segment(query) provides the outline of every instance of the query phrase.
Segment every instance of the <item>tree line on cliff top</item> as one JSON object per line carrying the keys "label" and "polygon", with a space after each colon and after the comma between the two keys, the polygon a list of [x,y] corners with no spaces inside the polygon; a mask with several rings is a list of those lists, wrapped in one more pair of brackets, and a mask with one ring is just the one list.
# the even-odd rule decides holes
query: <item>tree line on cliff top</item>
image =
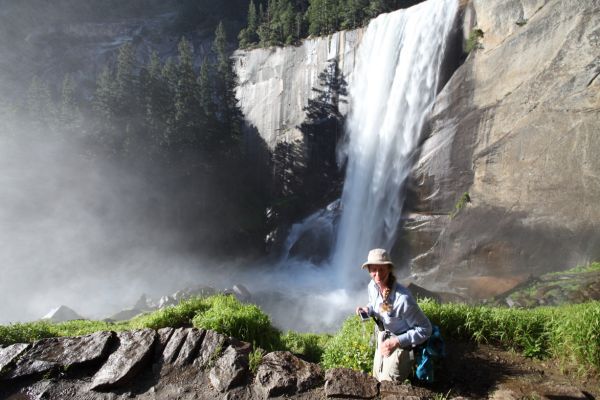
{"label": "tree line on cliff top", "polygon": [[353,29],[363,26],[371,19],[380,14],[411,6],[420,2],[422,0],[278,0],[258,1],[251,0],[248,7],[247,26],[241,30],[238,37],[240,48],[246,48],[256,46],[262,47],[274,45],[293,44],[310,35],[315,36],[330,34],[338,30]]}

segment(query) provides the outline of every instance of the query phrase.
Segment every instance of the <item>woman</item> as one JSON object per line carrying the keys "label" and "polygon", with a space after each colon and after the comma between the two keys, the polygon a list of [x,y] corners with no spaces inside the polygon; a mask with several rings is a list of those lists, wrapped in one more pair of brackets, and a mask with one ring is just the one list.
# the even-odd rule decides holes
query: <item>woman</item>
{"label": "woman", "polygon": [[397,282],[392,270],[394,265],[385,249],[374,249],[369,252],[367,261],[362,265],[363,269],[368,269],[372,279],[368,286],[369,304],[365,307],[357,307],[356,314],[364,313],[380,321],[373,367],[373,376],[380,381],[388,380],[395,381],[402,381],[407,378],[411,371],[412,367],[410,356],[410,351],[413,347],[426,341],[431,334],[432,330],[431,324],[407,289]]}

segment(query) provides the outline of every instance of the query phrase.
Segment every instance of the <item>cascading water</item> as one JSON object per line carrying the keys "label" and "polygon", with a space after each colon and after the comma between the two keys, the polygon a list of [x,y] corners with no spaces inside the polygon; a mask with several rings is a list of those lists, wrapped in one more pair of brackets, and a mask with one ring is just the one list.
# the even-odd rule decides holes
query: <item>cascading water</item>
{"label": "cascading water", "polygon": [[[347,122],[347,141],[342,153],[347,163],[346,177],[341,200],[341,219],[329,209],[319,211],[293,227],[286,241],[284,256],[278,273],[293,277],[294,285],[286,294],[296,299],[278,310],[274,307],[267,307],[279,322],[286,321],[287,328],[306,330],[325,330],[339,327],[339,320],[365,301],[357,292],[367,294],[358,284],[366,279],[368,275],[360,273],[359,266],[370,248],[379,247],[390,248],[396,238],[404,200],[403,185],[411,167],[411,157],[415,152],[426,116],[430,109],[438,89],[440,70],[446,46],[458,8],[457,0],[429,0],[408,9],[382,15],[371,21],[361,41],[349,88],[350,111]],[[335,232],[337,236],[326,240],[334,243],[329,262],[316,265],[307,254],[303,259],[291,257],[290,251],[298,239],[311,233],[320,235],[319,240]],[[312,314],[320,316],[317,320],[310,318]],[[318,310],[314,314],[306,310]]]}
{"label": "cascading water", "polygon": [[349,142],[345,151],[347,158],[346,178],[342,196],[342,214],[332,260],[339,281],[348,286],[355,282],[357,267],[370,248],[377,247],[390,248],[396,238],[404,200],[402,188],[411,166],[411,157],[416,149],[425,118],[432,105],[438,86],[438,79],[446,42],[452,29],[458,5],[456,0],[430,0],[411,8],[380,16],[370,23],[358,49],[358,60],[349,89],[351,106],[347,125]]}

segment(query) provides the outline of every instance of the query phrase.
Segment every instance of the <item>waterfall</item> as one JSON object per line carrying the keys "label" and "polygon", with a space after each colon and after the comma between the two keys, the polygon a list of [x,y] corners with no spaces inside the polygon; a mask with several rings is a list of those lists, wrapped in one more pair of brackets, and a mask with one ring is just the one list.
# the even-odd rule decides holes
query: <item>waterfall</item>
{"label": "waterfall", "polygon": [[430,0],[408,9],[382,15],[371,21],[358,49],[358,58],[349,89],[351,107],[347,125],[348,142],[344,154],[347,159],[346,177],[342,197],[342,214],[332,258],[332,263],[343,285],[352,284],[358,267],[371,247],[391,248],[396,238],[403,204],[403,185],[411,167],[411,158],[417,146],[425,118],[432,105],[438,86],[438,79],[446,42],[451,31],[458,6],[456,0]]}
{"label": "waterfall", "polygon": [[[297,263],[302,260],[287,258],[297,239],[308,232],[318,232],[321,238],[328,232],[335,233],[332,252],[327,262],[316,265],[305,258],[303,280],[313,276],[311,282],[320,282],[321,288],[313,296],[304,296],[297,306],[303,309],[319,308],[320,318],[316,329],[313,321],[302,320],[302,313],[295,314],[294,323],[319,330],[338,317],[352,312],[365,288],[359,286],[367,277],[359,268],[370,248],[379,247],[390,249],[396,239],[404,201],[403,186],[409,173],[425,119],[431,108],[438,89],[440,71],[446,45],[453,27],[458,8],[458,0],[428,0],[411,8],[381,15],[370,22],[358,48],[356,64],[349,87],[349,113],[346,126],[346,143],[340,151],[346,163],[346,175],[341,201],[341,216],[335,229],[332,224],[339,219],[327,214],[326,210],[319,211],[293,227],[285,245],[285,256],[281,264],[286,273],[292,273],[296,282],[300,282]],[[323,303],[330,305],[326,310],[333,313],[330,318],[323,314]],[[292,315],[289,306],[281,312],[286,315]]]}

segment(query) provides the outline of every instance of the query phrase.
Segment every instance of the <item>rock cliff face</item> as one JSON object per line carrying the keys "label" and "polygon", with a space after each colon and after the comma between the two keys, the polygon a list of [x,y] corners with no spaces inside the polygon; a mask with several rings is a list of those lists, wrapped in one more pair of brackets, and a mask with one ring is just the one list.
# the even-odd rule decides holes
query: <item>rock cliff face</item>
{"label": "rock cliff face", "polygon": [[474,1],[469,3],[465,11],[465,36],[475,28],[484,32],[479,45],[456,72],[438,97],[431,118],[431,131],[422,148],[421,156],[413,172],[413,200],[409,206],[419,213],[408,220],[406,237],[412,245],[413,270],[432,274],[424,282],[465,288],[473,297],[484,297],[506,289],[512,283],[488,277],[512,278],[513,284],[531,274],[538,275],[544,271],[565,269],[600,257],[600,207],[600,158],[594,155],[600,150],[600,4],[594,0],[574,2],[548,1]]}
{"label": "rock cliff face", "polygon": [[[474,29],[482,30],[483,37],[439,94],[430,117],[424,143],[410,179],[405,228],[397,243],[403,253],[410,252],[411,270],[422,285],[434,289],[452,289],[472,297],[486,297],[506,290],[534,275],[553,270],[559,270],[600,258],[600,178],[600,158],[594,155],[600,151],[600,4],[595,0],[564,2],[557,0],[473,0],[462,3],[465,42]],[[318,73],[336,58],[345,77],[352,79],[353,57],[362,32],[341,32],[328,38],[309,40],[297,48],[255,50],[236,53],[236,68],[241,82],[237,93],[244,114],[272,149],[279,142],[298,138],[297,127],[305,117],[303,109],[311,95]]]}
{"label": "rock cliff face", "polygon": [[[302,140],[302,135],[298,128],[306,119],[306,109],[309,99],[314,99],[318,93],[312,89],[322,89],[319,80],[319,74],[327,71],[332,62],[336,62],[342,76],[346,83],[350,81],[355,59],[355,51],[362,35],[362,30],[338,32],[330,36],[306,40],[298,47],[277,47],[247,51],[237,51],[234,55],[234,68],[239,80],[236,95],[247,122],[257,130],[270,149],[274,149],[278,143]],[[347,111],[344,104],[340,104],[340,110],[343,114]]]}

